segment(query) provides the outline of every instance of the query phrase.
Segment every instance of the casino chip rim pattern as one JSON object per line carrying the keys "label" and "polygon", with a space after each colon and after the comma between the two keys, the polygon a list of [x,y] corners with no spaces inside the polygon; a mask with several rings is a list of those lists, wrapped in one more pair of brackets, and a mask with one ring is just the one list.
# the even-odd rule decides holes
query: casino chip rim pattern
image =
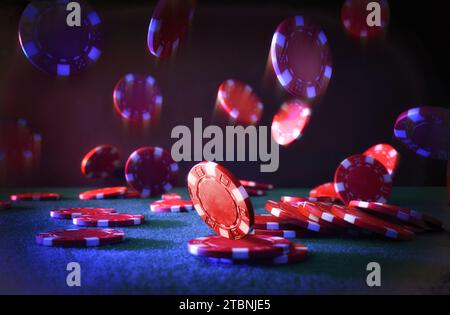
{"label": "casino chip rim pattern", "polygon": [[81,170],[82,174],[91,179],[96,178],[106,178],[112,175],[120,166],[120,157],[119,152],[117,148],[111,145],[99,145],[89,151],[84,157],[81,164]]}
{"label": "casino chip rim pattern", "polygon": [[122,230],[108,229],[65,229],[63,230],[55,230],[37,234],[35,239],[37,244],[45,246],[70,247],[92,247],[116,244],[125,240],[125,234]]}
{"label": "casino chip rim pattern", "polygon": [[[270,51],[271,60],[273,68],[279,83],[290,93],[295,96],[308,99],[313,100],[322,95],[325,91],[331,79],[333,70],[331,54],[327,37],[323,31],[314,23],[304,16],[295,16],[284,20],[279,24],[273,36]],[[314,33],[312,41],[316,42],[321,49],[321,68],[320,73],[312,83],[296,75],[287,56],[287,49],[289,45],[289,40],[296,31],[305,32],[311,36]]]}
{"label": "casino chip rim pattern", "polygon": [[[160,147],[142,147],[132,152],[126,163],[125,170],[125,177],[128,184],[135,190],[140,192],[142,198],[159,195],[160,194],[172,190],[178,174],[178,164],[174,162],[170,154],[164,149]],[[143,169],[143,165],[150,169],[153,169],[153,173],[155,173],[155,165],[161,168],[159,171],[163,172],[163,174],[156,174],[160,177],[163,177],[162,181],[156,182],[155,178],[149,178]]]}
{"label": "casino chip rim pattern", "polygon": [[[188,189],[191,199],[198,214],[208,226],[222,237],[233,239],[240,239],[246,236],[252,228],[254,223],[254,213],[253,206],[245,189],[234,175],[221,165],[213,162],[201,162],[193,167],[190,171],[187,179],[188,185]],[[237,208],[232,210],[236,216],[236,220],[233,224],[227,225],[219,221],[222,219],[214,217],[214,213],[210,214],[205,207],[204,201],[201,200],[198,195],[201,182],[208,179],[213,180],[223,189],[229,194],[228,196]]]}
{"label": "casino chip rim pattern", "polygon": [[37,29],[37,23],[43,21],[43,16],[53,9],[62,10],[66,14],[66,7],[70,0],[57,0],[52,2],[48,1],[34,1],[28,4],[22,14],[19,24],[18,36],[20,45],[23,52],[26,57],[36,68],[47,73],[59,76],[68,76],[79,73],[91,64],[98,60],[101,56],[103,43],[103,30],[99,16],[85,1],[81,0],[77,1],[81,6],[83,13],[82,26],[87,27],[88,37],[88,43],[78,54],[70,57],[59,57],[46,50],[41,41],[35,37],[39,32]]}

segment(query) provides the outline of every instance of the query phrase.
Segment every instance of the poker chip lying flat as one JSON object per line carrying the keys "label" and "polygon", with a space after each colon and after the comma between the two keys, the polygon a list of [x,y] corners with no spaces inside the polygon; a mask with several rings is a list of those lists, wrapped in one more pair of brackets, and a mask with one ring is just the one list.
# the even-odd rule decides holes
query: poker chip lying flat
{"label": "poker chip lying flat", "polygon": [[275,187],[271,184],[262,183],[258,182],[241,179],[240,178],[240,183],[246,188],[252,188],[262,190],[270,190],[274,188]]}
{"label": "poker chip lying flat", "polygon": [[11,201],[49,201],[60,200],[60,195],[55,193],[23,193],[21,194],[15,194],[10,196]]}
{"label": "poker chip lying flat", "polygon": [[282,237],[288,239],[300,238],[307,237],[318,237],[317,233],[312,232],[304,229],[290,230],[270,230],[258,229],[254,229],[251,234],[256,235],[263,235],[277,237]]}
{"label": "poker chip lying flat", "polygon": [[72,219],[81,215],[94,215],[105,214],[114,213],[117,211],[113,209],[103,208],[68,208],[66,209],[58,209],[50,211],[50,215],[52,218],[61,219]]}
{"label": "poker chip lying flat", "polygon": [[68,229],[64,230],[57,230],[36,234],[36,240],[37,244],[48,246],[75,247],[90,247],[114,244],[122,242],[125,238],[125,234],[123,231],[110,229]]}
{"label": "poker chip lying flat", "polygon": [[8,202],[0,201],[0,210],[4,210],[11,209],[12,206],[10,202]]}
{"label": "poker chip lying flat", "polygon": [[127,214],[119,213],[107,213],[103,214],[81,215],[73,218],[73,224],[79,226],[86,226],[107,227],[130,226],[143,224],[144,220],[144,216],[142,215]]}
{"label": "poker chip lying flat", "polygon": [[169,152],[159,147],[142,147],[133,152],[128,158],[125,169],[125,176],[127,181],[130,186],[141,194],[141,197],[145,197],[156,196],[172,189],[177,177],[178,171],[178,164],[174,162]]}
{"label": "poker chip lying flat", "polygon": [[228,170],[224,167],[214,162],[201,162],[193,167],[188,174],[188,188],[191,199],[197,212],[207,225],[218,234],[223,237],[231,239],[240,239],[246,236],[250,231],[254,223],[254,214],[253,207],[247,192],[236,177]]}
{"label": "poker chip lying flat", "polygon": [[293,244],[293,248],[286,254],[274,257],[275,258],[265,258],[254,260],[239,260],[227,258],[220,258],[210,257],[206,259],[211,263],[226,264],[230,265],[235,264],[264,265],[282,265],[296,263],[300,262],[306,259],[308,254],[308,250],[307,246],[300,244]]}
{"label": "poker chip lying flat", "polygon": [[329,224],[320,224],[307,218],[300,212],[298,207],[282,202],[278,202],[269,200],[265,204],[265,209],[273,215],[280,218],[294,220],[298,226],[307,230],[319,233],[330,233],[334,232]]}
{"label": "poker chip lying flat", "polygon": [[313,188],[309,193],[309,197],[312,198],[319,198],[317,199],[324,198],[329,198],[332,200],[339,200],[339,196],[335,190],[334,186],[334,182],[328,182]]}
{"label": "poker chip lying flat", "polygon": [[363,229],[382,235],[388,238],[400,240],[412,240],[414,237],[414,233],[408,229],[403,227],[378,218],[358,210],[356,208],[334,205],[331,208],[331,212],[336,216],[351,224]]}
{"label": "poker chip lying flat", "polygon": [[400,161],[400,157],[397,151],[391,145],[387,144],[379,144],[370,148],[363,153],[363,155],[371,156],[383,164],[388,171],[391,175],[395,172],[398,166]]}
{"label": "poker chip lying flat", "polygon": [[335,189],[342,201],[347,204],[352,200],[363,200],[373,202],[380,202],[385,203],[389,199],[392,189],[392,181],[391,176],[383,165],[378,161],[372,157],[363,155],[353,155],[342,161],[336,170],[335,175]]}
{"label": "poker chip lying flat", "polygon": [[106,178],[112,176],[115,171],[120,168],[120,158],[119,153],[117,148],[111,145],[100,145],[90,150],[84,157],[82,161],[81,168],[82,174],[89,178],[95,179],[96,178]]}
{"label": "poker chip lying flat", "polygon": [[[335,227],[339,227],[348,229],[351,228],[351,224],[332,214],[330,210],[333,205],[324,203],[316,202],[303,202],[297,206],[302,207],[305,211],[320,219],[315,222],[320,222],[324,221],[334,225]],[[310,217],[312,216],[307,216]]]}
{"label": "poker chip lying flat", "polygon": [[282,219],[277,217],[270,214],[255,214],[255,220],[254,227],[255,229],[268,230],[293,230],[298,228],[298,226],[295,221],[295,220],[286,219]]}
{"label": "poker chip lying flat", "polygon": [[289,196],[281,196],[280,199],[283,202],[295,203],[302,202],[310,201],[311,202],[333,203],[336,201],[336,198],[328,197],[307,197]]}
{"label": "poker chip lying flat", "polygon": [[251,260],[263,258],[272,258],[289,253],[292,243],[284,238],[259,235],[249,235],[244,238],[237,240],[233,240],[216,235],[213,236],[203,237],[190,240],[188,243],[188,251],[193,255],[198,256],[222,258],[227,258],[235,260]]}
{"label": "poker chip lying flat", "polygon": [[168,194],[162,194],[161,199],[164,200],[180,200],[182,199],[181,195],[180,195],[176,193],[170,193]]}
{"label": "poker chip lying flat", "polygon": [[425,230],[427,229],[427,225],[423,219],[418,219],[418,217],[423,218],[423,215],[416,211],[407,208],[395,206],[387,204],[370,202],[360,201],[351,201],[348,206],[360,208],[366,211],[366,212],[384,215],[385,216],[392,217],[398,220],[403,222]]}
{"label": "poker chip lying flat", "polygon": [[104,188],[86,191],[79,194],[79,199],[84,200],[106,199],[113,198],[121,197],[125,196],[125,195],[127,191],[127,187],[107,187],[109,188]]}
{"label": "poker chip lying flat", "polygon": [[194,209],[193,203],[189,200],[170,199],[168,200],[162,200],[156,201],[150,204],[150,210],[153,212],[186,212]]}

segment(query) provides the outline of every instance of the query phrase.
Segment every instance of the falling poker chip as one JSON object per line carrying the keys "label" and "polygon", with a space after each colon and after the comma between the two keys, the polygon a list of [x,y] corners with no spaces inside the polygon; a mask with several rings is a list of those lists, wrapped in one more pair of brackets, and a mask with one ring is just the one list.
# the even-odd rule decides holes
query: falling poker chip
{"label": "falling poker chip", "polygon": [[113,94],[114,107],[117,113],[125,120],[136,123],[150,122],[156,120],[158,117],[162,106],[163,98],[159,87],[156,82],[155,78],[149,75],[145,75],[130,73],[119,80],[114,89]]}
{"label": "falling poker chip", "polygon": [[217,98],[218,105],[229,115],[232,120],[245,125],[253,125],[258,123],[261,118],[263,111],[263,105],[257,95],[249,85],[238,80],[230,79],[225,81],[219,86]]}
{"label": "falling poker chip", "polygon": [[287,92],[295,96],[312,101],[324,94],[327,88],[332,75],[332,58],[328,40],[321,28],[308,18],[301,16],[294,16],[286,19],[279,24],[273,36],[270,51],[271,60],[273,68],[279,82]]}
{"label": "falling poker chip", "polygon": [[307,104],[299,100],[292,100],[282,105],[278,113],[274,116],[271,128],[273,138],[279,145],[283,145],[285,146],[290,144],[297,139],[300,138],[304,130],[308,125],[311,115],[311,110]]}
{"label": "falling poker chip", "polygon": [[342,22],[345,28],[349,33],[358,38],[372,38],[381,34],[387,27],[390,17],[390,8],[387,0],[346,0],[342,6],[341,17]]}
{"label": "falling poker chip", "polygon": [[[83,0],[72,1],[68,0],[57,0],[55,1],[33,1],[25,8],[20,19],[18,32],[20,45],[25,56],[37,68],[49,74],[60,76],[68,76],[82,72],[91,64],[99,59],[103,45],[103,30],[100,18],[96,12]],[[77,12],[80,16],[80,25],[77,25]]]}
{"label": "falling poker chip", "polygon": [[195,12],[196,0],[159,0],[150,22],[147,38],[147,46],[152,55],[161,59],[169,57],[174,53],[180,44],[186,37]]}
{"label": "falling poker chip", "polygon": [[394,128],[394,136],[400,141],[409,149],[419,155],[424,157],[448,161],[450,158],[450,109],[438,107],[416,107],[408,110],[400,114],[397,119]]}

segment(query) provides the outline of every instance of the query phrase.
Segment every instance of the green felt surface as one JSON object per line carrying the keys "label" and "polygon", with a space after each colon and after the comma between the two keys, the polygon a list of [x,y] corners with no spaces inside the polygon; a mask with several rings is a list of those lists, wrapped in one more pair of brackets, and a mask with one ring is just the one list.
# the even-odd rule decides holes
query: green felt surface
{"label": "green felt surface", "polygon": [[[325,293],[352,294],[369,293],[373,294],[392,293],[450,293],[450,233],[446,232],[418,235],[412,242],[402,242],[369,237],[361,238],[311,238],[296,240],[310,247],[310,256],[306,261],[293,265],[270,267],[236,266],[212,264],[189,254],[186,249],[186,242],[192,238],[213,234],[196,213],[162,214],[150,213],[147,199],[80,201],[77,196],[81,189],[61,189],[39,188],[28,191],[49,191],[61,193],[64,199],[60,201],[42,202],[18,202],[12,210],[0,211],[0,293],[53,294],[269,294],[308,294]],[[54,220],[49,217],[49,211],[56,207],[93,206],[112,207],[121,212],[146,214],[147,223],[141,226],[126,228],[127,240],[120,245],[95,248],[50,248],[35,244],[34,236],[39,232],[73,227],[70,221]],[[395,188],[391,203],[408,206],[436,216],[448,224],[450,217],[446,188]],[[270,192],[268,196],[252,198],[257,213],[264,213],[263,205],[266,199],[277,199],[282,195],[307,195],[308,189],[278,189]],[[66,265],[72,261],[80,263],[82,270],[82,287],[68,287],[66,283]],[[366,286],[367,264],[373,261],[380,263],[382,270],[382,287],[370,288]],[[2,201],[12,192],[3,190],[0,195]],[[186,189],[175,189],[186,197]]]}

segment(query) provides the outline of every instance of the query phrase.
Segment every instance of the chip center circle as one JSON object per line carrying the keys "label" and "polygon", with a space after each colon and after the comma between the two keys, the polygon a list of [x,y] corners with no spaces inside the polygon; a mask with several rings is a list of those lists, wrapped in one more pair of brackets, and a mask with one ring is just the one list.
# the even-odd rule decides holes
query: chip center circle
{"label": "chip center circle", "polygon": [[287,57],[291,64],[292,70],[295,74],[295,76],[302,78],[303,80],[312,82],[320,75],[322,64],[322,53],[321,49],[318,45],[317,40],[314,40],[313,35],[305,31],[298,31],[293,33],[287,48]]}
{"label": "chip center circle", "polygon": [[198,184],[198,199],[200,200],[202,208],[207,214],[221,225],[229,227],[236,225],[238,217],[236,210],[237,206],[233,198],[224,185],[224,184],[213,178],[205,178]]}

